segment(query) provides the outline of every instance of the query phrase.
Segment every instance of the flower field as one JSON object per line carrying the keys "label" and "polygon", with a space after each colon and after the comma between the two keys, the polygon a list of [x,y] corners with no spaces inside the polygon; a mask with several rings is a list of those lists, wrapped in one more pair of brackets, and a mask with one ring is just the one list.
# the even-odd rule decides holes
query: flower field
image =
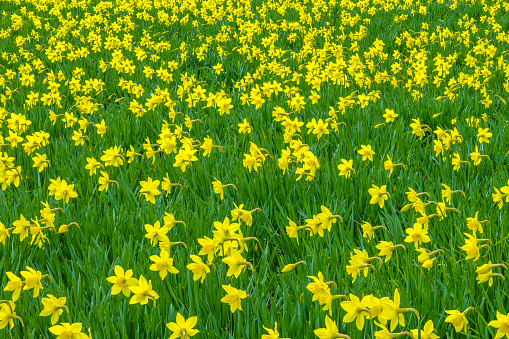
{"label": "flower field", "polygon": [[287,0],[113,0],[0,0],[0,338],[122,339],[161,338],[415,338],[509,338],[509,108],[509,3],[501,0],[357,1]]}

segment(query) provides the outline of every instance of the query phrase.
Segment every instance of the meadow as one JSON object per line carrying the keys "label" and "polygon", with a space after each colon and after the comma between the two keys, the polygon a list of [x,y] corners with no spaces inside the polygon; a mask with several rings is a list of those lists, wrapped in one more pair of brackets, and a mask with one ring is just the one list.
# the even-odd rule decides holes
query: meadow
{"label": "meadow", "polygon": [[0,0],[0,338],[122,339],[155,338],[381,338],[509,338],[509,287],[507,266],[509,247],[509,55],[509,3],[501,0],[358,1],[288,0],[113,0]]}

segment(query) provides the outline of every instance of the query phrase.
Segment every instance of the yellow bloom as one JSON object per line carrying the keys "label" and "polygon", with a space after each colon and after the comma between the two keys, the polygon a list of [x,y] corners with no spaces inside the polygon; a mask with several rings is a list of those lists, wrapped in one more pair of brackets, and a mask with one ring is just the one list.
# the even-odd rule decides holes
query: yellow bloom
{"label": "yellow bloom", "polygon": [[149,177],[146,181],[141,181],[140,184],[141,188],[140,193],[140,195],[144,195],[147,201],[152,202],[150,203],[155,204],[155,197],[161,194],[161,192],[157,189],[160,183],[159,179],[154,181]]}
{"label": "yellow bloom", "polygon": [[67,184],[65,180],[62,180],[60,184],[56,189],[55,194],[55,199],[58,200],[64,200],[65,203],[68,203],[70,198],[76,198],[78,195],[76,191],[74,189],[74,184],[68,185]]}
{"label": "yellow bloom", "polygon": [[159,271],[160,278],[164,280],[168,272],[174,274],[180,273],[173,265],[173,258],[170,258],[168,253],[166,249],[162,249],[160,255],[161,256],[154,255],[150,256],[150,260],[154,262],[149,269],[153,271]]}
{"label": "yellow bloom", "polygon": [[353,172],[355,173],[355,169],[353,169],[353,160],[349,160],[341,159],[341,161],[342,163],[338,165],[338,169],[340,170],[339,176],[344,176],[348,179],[350,176],[352,171]]}
{"label": "yellow bloom", "polygon": [[252,131],[252,128],[246,118],[244,118],[243,122],[237,124],[239,128],[239,133],[243,134],[248,133],[249,135]]}
{"label": "yellow bloom", "polygon": [[434,331],[433,321],[429,319],[421,330],[417,329],[415,329],[411,330],[411,334],[412,332],[414,338],[429,339],[437,339],[441,338],[436,334],[432,332]]}
{"label": "yellow bloom", "polygon": [[174,226],[176,224],[184,224],[182,225],[186,226],[186,223],[183,221],[176,220],[173,214],[165,212],[165,216],[163,218],[163,227],[168,228],[166,229],[171,230]]}
{"label": "yellow bloom", "polygon": [[345,338],[349,339],[350,337],[346,335],[338,333],[339,331],[338,326],[337,328],[336,322],[331,319],[326,314],[325,319],[325,328],[321,328],[317,329],[314,330],[314,334],[320,339],[328,339],[341,338]]}
{"label": "yellow bloom", "polygon": [[29,224],[31,223],[27,220],[25,218],[21,213],[20,215],[20,219],[13,222],[14,230],[11,232],[14,234],[19,234],[20,236],[20,241],[22,241],[27,237],[29,233],[29,229],[35,225]]}
{"label": "yellow bloom", "polygon": [[368,146],[362,145],[361,146],[361,150],[358,150],[358,153],[363,156],[362,161],[364,161],[368,159],[371,161],[373,161],[373,155],[376,154],[372,149],[371,145],[366,145]]}
{"label": "yellow bloom", "polygon": [[207,261],[212,262],[216,252],[215,243],[214,245],[214,240],[209,238],[205,236],[204,238],[197,238],[198,242],[202,247],[202,248],[199,253],[199,255],[207,255],[208,257]]}
{"label": "yellow bloom", "polygon": [[364,326],[365,318],[369,316],[369,310],[367,307],[368,301],[371,297],[365,296],[361,301],[356,295],[350,294],[349,296],[350,300],[341,302],[340,305],[347,313],[343,318],[343,322],[348,323],[356,321],[356,327],[360,330],[362,330]]}
{"label": "yellow bloom", "polygon": [[21,279],[11,272],[6,272],[6,274],[10,281],[7,284],[4,288],[4,291],[13,291],[12,297],[12,301],[17,301],[19,298],[22,289],[25,283],[25,282],[21,280]]}
{"label": "yellow bloom", "polygon": [[435,258],[430,257],[438,253],[439,253],[444,251],[440,249],[432,252],[428,252],[426,249],[422,248],[416,248],[416,251],[420,253],[418,257],[418,261],[422,264],[424,268],[431,269],[435,261],[439,259]]}
{"label": "yellow bloom", "polygon": [[88,136],[82,134],[84,133],[80,130],[78,130],[73,132],[72,140],[76,141],[75,142],[75,146],[84,145],[84,140],[89,138],[88,137]]}
{"label": "yellow bloom", "polygon": [[13,229],[11,228],[6,228],[4,224],[1,221],[0,224],[0,243],[5,244],[5,239],[8,237],[10,237],[10,233],[9,232]]}
{"label": "yellow bloom", "polygon": [[13,301],[1,301],[0,306],[0,329],[4,329],[8,324],[11,330],[14,326],[14,319],[16,319],[20,321],[23,327],[23,323],[20,317],[18,317],[14,311],[15,307],[15,305]]}
{"label": "yellow bloom", "polygon": [[154,303],[154,308],[156,305],[156,300],[160,296],[152,289],[152,285],[150,280],[148,281],[141,275],[137,285],[130,286],[129,288],[134,295],[130,300],[129,304],[135,304],[139,303],[143,305],[147,304],[149,299],[152,299]]}
{"label": "yellow bloom", "polygon": [[54,325],[58,320],[60,316],[63,312],[63,309],[66,309],[69,313],[67,306],[65,306],[66,301],[66,297],[57,298],[50,294],[49,293],[47,298],[42,298],[41,302],[44,306],[43,311],[38,316],[51,316],[51,324]]}
{"label": "yellow bloom", "polygon": [[[287,218],[289,222],[289,226],[286,226],[285,229],[287,234],[290,238],[294,238],[297,240],[297,244],[299,244],[298,231],[302,230],[303,229],[311,229],[311,227],[306,225],[307,226],[297,226],[297,224],[287,217]],[[323,236],[323,229],[320,228],[320,229]]]}
{"label": "yellow bloom", "polygon": [[239,251],[233,249],[230,251],[230,255],[225,258],[221,260],[229,266],[227,273],[227,277],[234,275],[235,277],[239,277],[239,276],[242,271],[246,266],[250,266],[252,270],[253,269],[252,265],[243,258]]}
{"label": "yellow bloom", "polygon": [[57,339],[87,339],[89,338],[86,334],[81,332],[82,328],[82,323],[72,323],[74,324],[66,323],[62,323],[59,325],[53,326],[48,329],[51,333],[57,336]]}
{"label": "yellow bloom", "polygon": [[101,137],[102,138],[106,132],[109,127],[105,125],[105,121],[106,120],[102,119],[101,123],[95,124],[94,125],[97,129],[97,135],[98,133]]}
{"label": "yellow bloom", "polygon": [[390,195],[386,190],[386,185],[382,185],[381,187],[375,186],[377,185],[372,184],[373,187],[368,190],[368,192],[371,196],[370,204],[374,204],[378,203],[381,209],[382,208],[383,208],[385,200],[387,200]]}
{"label": "yellow bloom", "polygon": [[361,226],[363,233],[363,237],[365,238],[372,239],[374,236],[374,232],[376,229],[385,228],[385,227],[381,225],[377,226],[373,226],[369,223],[367,222],[363,222],[363,223]]}
{"label": "yellow bloom", "polygon": [[267,328],[266,327],[262,325],[263,329],[269,333],[267,334],[263,334],[261,337],[261,339],[279,339],[279,333],[277,329],[277,322],[275,322],[274,329],[274,330]]}
{"label": "yellow bloom", "polygon": [[119,186],[118,181],[110,180],[109,177],[108,173],[104,171],[100,171],[101,175],[101,177],[99,177],[99,184],[100,186],[98,190],[107,192],[109,184],[112,183],[118,184],[117,185],[118,188]]}
{"label": "yellow bloom", "polygon": [[210,156],[212,149],[216,148],[223,152],[224,152],[224,148],[213,144],[213,140],[208,136],[204,138],[204,141],[200,147],[200,149],[203,149],[204,151],[202,155],[203,157]]}
{"label": "yellow bloom", "polygon": [[291,271],[295,269],[298,265],[302,264],[306,264],[306,262],[304,261],[300,261],[298,262],[293,264],[289,264],[284,267],[281,272],[284,273],[290,272]]}
{"label": "yellow bloom", "polygon": [[388,154],[387,153],[387,158],[389,159],[384,162],[384,166],[385,170],[389,170],[389,177],[391,176],[394,170],[394,168],[400,166],[406,169],[405,165],[401,163],[394,164]]}
{"label": "yellow bloom", "polygon": [[173,187],[177,186],[182,187],[182,185],[178,183],[172,183],[169,178],[168,175],[168,173],[166,173],[166,175],[163,179],[163,180],[161,184],[161,188],[166,191],[165,197],[171,193],[172,186]]}
{"label": "yellow bloom", "polygon": [[423,229],[421,224],[417,223],[415,223],[412,228],[407,228],[405,232],[409,235],[405,238],[404,242],[410,243],[413,242],[416,249],[417,248],[418,248],[420,243],[426,243],[431,241],[429,236],[427,235],[428,233],[427,229]]}
{"label": "yellow bloom", "polygon": [[474,165],[477,166],[480,164],[483,158],[488,158],[486,159],[490,160],[489,156],[480,154],[477,144],[475,147],[475,151],[470,153],[470,159],[474,161]]}
{"label": "yellow bloom", "polygon": [[129,287],[137,285],[138,281],[136,278],[132,278],[133,273],[130,269],[124,272],[124,270],[120,265],[116,265],[114,269],[115,275],[106,278],[107,281],[114,284],[111,290],[111,295],[116,295],[121,292],[127,297],[129,297],[131,292]]}
{"label": "yellow bloom", "polygon": [[489,143],[489,138],[492,137],[492,133],[489,132],[489,128],[483,129],[479,127],[477,136],[479,143],[483,144],[482,143],[484,142]]}
{"label": "yellow bloom", "polygon": [[445,188],[441,191],[442,197],[442,199],[448,203],[449,205],[451,201],[452,194],[457,193],[461,193],[465,198],[465,194],[463,191],[459,190],[453,190],[448,186],[442,183],[442,186]]}
{"label": "yellow bloom", "polygon": [[486,223],[490,224],[488,220],[479,221],[478,218],[478,214],[479,212],[477,210],[474,217],[467,217],[467,227],[475,234],[478,230],[481,234],[483,233],[483,229],[482,224]]}
{"label": "yellow bloom", "polygon": [[393,331],[396,327],[399,324],[404,327],[405,323],[404,313],[409,312],[414,312],[419,320],[420,318],[419,313],[415,309],[411,308],[400,308],[400,297],[399,290],[395,288],[394,296],[394,300],[388,299],[383,300],[384,308],[382,312],[378,317],[381,320],[385,323],[388,321],[391,321],[391,331]]}
{"label": "yellow bloom", "polygon": [[451,323],[455,328],[456,332],[461,332],[464,328],[465,330],[467,329],[468,321],[466,318],[466,313],[475,308],[471,307],[470,307],[465,310],[466,311],[461,312],[457,310],[446,310],[445,312],[450,315],[445,319],[445,322]]}
{"label": "yellow bloom", "polygon": [[165,325],[173,332],[169,339],[187,339],[199,333],[199,330],[193,329],[197,322],[197,316],[191,317],[186,320],[180,313],[177,313],[176,322],[171,322]]}
{"label": "yellow bloom", "polygon": [[37,271],[30,267],[26,266],[27,271],[21,271],[20,274],[25,278],[23,290],[27,290],[34,289],[33,294],[33,298],[37,298],[41,289],[44,289],[41,282],[43,278],[48,278],[52,280],[48,274],[44,275],[39,271]]}
{"label": "yellow bloom", "polygon": [[122,165],[124,160],[123,155],[119,153],[121,152],[121,148],[117,146],[115,146],[103,151],[103,155],[100,159],[104,162],[105,162],[105,166],[111,166],[118,167]]}
{"label": "yellow bloom", "polygon": [[[195,255],[191,255],[190,257],[194,262],[187,265],[186,268],[192,271],[193,273],[193,280],[196,281],[200,279],[202,283],[203,282],[207,274],[210,273],[210,269],[208,265],[204,263],[200,257]],[[213,264],[208,264],[211,265]]]}
{"label": "yellow bloom", "polygon": [[504,315],[498,311],[496,315],[497,319],[492,321],[487,325],[497,329],[497,332],[495,336],[495,339],[503,338],[504,336],[509,339],[509,313],[506,315]]}
{"label": "yellow bloom", "polygon": [[89,170],[89,172],[90,176],[91,176],[96,173],[97,169],[100,167],[105,167],[100,163],[93,157],[91,158],[87,157],[86,160],[87,160],[87,164],[85,167],[85,169]]}
{"label": "yellow bloom", "polygon": [[219,74],[223,71],[223,67],[221,63],[219,63],[214,66],[213,67],[215,74]]}
{"label": "yellow bloom", "polygon": [[219,194],[221,198],[221,200],[223,200],[224,194],[224,188],[228,187],[232,187],[236,189],[237,189],[235,185],[231,184],[223,185],[218,179],[214,178],[215,180],[212,184],[214,193]]}
{"label": "yellow bloom", "polygon": [[49,166],[50,162],[51,161],[47,160],[47,156],[46,154],[40,155],[39,153],[35,153],[36,156],[32,158],[33,162],[34,162],[33,167],[38,168],[39,172],[41,172],[46,168]]}
{"label": "yellow bloom", "polygon": [[150,239],[151,241],[152,246],[156,246],[159,242],[169,241],[168,236],[167,238],[166,234],[169,230],[166,226],[161,227],[159,220],[158,222],[157,220],[153,226],[149,224],[145,224],[145,229],[147,233],[144,237]]}
{"label": "yellow bloom", "polygon": [[336,223],[338,217],[342,221],[343,221],[342,217],[338,215],[333,215],[330,211],[329,209],[322,205],[321,208],[322,213],[319,213],[317,216],[321,223],[321,227],[330,231],[331,229],[332,224]]}
{"label": "yellow bloom", "polygon": [[242,310],[241,304],[241,300],[249,296],[246,292],[235,288],[230,285],[222,285],[223,289],[226,291],[227,295],[222,298],[221,302],[229,304],[231,312],[234,313],[238,308],[238,310]]}
{"label": "yellow bloom", "polygon": [[500,267],[507,269],[507,266],[504,264],[494,264],[490,261],[489,260],[488,264],[485,264],[477,268],[476,271],[477,275],[476,280],[478,280],[478,284],[484,283],[484,282],[488,281],[490,288],[493,284],[493,278],[495,277],[499,277],[505,280],[504,275],[499,273],[494,273],[491,271],[495,268]]}
{"label": "yellow bloom", "polygon": [[404,248],[405,250],[405,246],[401,244],[395,245],[394,245],[392,241],[386,242],[388,241],[381,241],[380,243],[376,245],[376,248],[380,251],[378,255],[381,256],[386,256],[385,261],[386,262],[388,262],[392,255],[393,251],[397,248]]}
{"label": "yellow bloom", "polygon": [[394,119],[399,115],[395,113],[394,110],[386,109],[385,110],[385,114],[382,116],[386,119],[385,120],[386,123],[390,122],[394,122]]}

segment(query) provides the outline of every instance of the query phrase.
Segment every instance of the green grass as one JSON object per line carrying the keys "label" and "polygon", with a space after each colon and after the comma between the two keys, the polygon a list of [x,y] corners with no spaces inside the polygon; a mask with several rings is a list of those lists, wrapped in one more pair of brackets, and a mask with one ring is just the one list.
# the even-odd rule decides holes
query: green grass
{"label": "green grass", "polygon": [[[0,247],[0,287],[7,286],[9,270],[18,276],[28,266],[51,276],[53,281],[44,280],[40,297],[32,298],[32,291],[23,291],[14,309],[25,324],[0,330],[0,338],[52,338],[50,318],[37,316],[44,308],[40,300],[49,294],[66,298],[69,311],[62,314],[60,322],[79,323],[96,338],[168,338],[171,334],[164,324],[175,321],[178,311],[186,318],[197,315],[198,338],[258,338],[277,323],[282,338],[311,338],[315,329],[324,327],[325,313],[306,287],[320,271],[327,281],[335,281],[332,293],[393,298],[395,288],[401,292],[401,306],[418,309],[421,319],[405,313],[406,327],[397,327],[396,332],[419,328],[431,319],[441,338],[457,338],[453,326],[445,322],[446,310],[476,308],[467,315],[469,326],[466,336],[473,338],[494,337],[496,329],[487,325],[499,313],[508,314],[508,281],[495,276],[493,285],[477,284],[475,269],[483,264],[508,262],[509,220],[506,203],[500,210],[491,198],[495,188],[505,187],[509,178],[508,155],[508,92],[507,33],[507,4],[500,1],[356,2],[202,2],[194,9],[186,2],[126,2],[105,3],[94,1],[60,3],[1,1],[0,27],[0,134],[7,145],[10,130],[7,121],[14,114],[23,114],[31,123],[18,147],[1,146],[3,157],[13,157],[14,166],[21,166],[21,183],[0,191],[0,220],[8,229],[22,215],[29,219],[40,219],[41,201],[64,210],[56,212],[55,227],[73,222],[80,225],[63,234],[45,230],[48,241],[42,249],[12,233]],[[155,144],[164,123],[181,125],[194,141],[210,136],[225,152],[214,149],[208,158],[197,152],[198,159],[183,172],[174,166],[175,154],[156,154],[155,161],[144,156],[122,166],[101,168],[120,185],[111,184],[107,192],[98,192],[98,174],[89,176],[86,157],[100,158],[106,149],[115,146],[145,154],[146,137]],[[252,226],[241,225],[242,236],[260,240],[247,242],[249,251],[242,254],[255,268],[243,270],[239,278],[227,277],[228,266],[215,256],[216,266],[201,284],[186,267],[201,249],[197,238],[212,237],[213,223],[230,216],[234,203],[250,210],[257,208]],[[289,144],[284,141],[285,128],[271,116],[276,106],[292,112],[287,93],[271,94],[260,108],[242,104],[241,95],[269,81],[296,88],[306,99],[305,109],[290,115],[304,123],[299,136],[321,163],[313,181],[297,180],[295,162],[284,174],[277,162]],[[446,219],[430,219],[428,250],[443,249],[430,271],[419,264],[413,244],[405,243],[406,231],[421,216],[413,210],[403,213],[399,211],[407,202],[408,187],[431,194],[422,200],[442,202],[442,183],[466,193],[453,195],[450,206],[461,212],[448,212]],[[166,211],[188,225],[177,224],[168,234],[170,241],[182,241],[188,245],[173,247],[170,254],[179,273],[161,280],[157,272],[150,271],[150,256],[160,253],[145,236],[144,225],[161,221]],[[149,279],[159,296],[156,305],[131,305],[124,295],[111,296],[109,278],[117,264]],[[371,257],[379,254],[375,246],[382,240],[403,244],[387,263],[372,262],[374,268],[354,281],[345,271],[354,249],[365,249]],[[334,120],[346,123],[318,139],[305,125],[313,119],[327,119],[330,105],[337,110],[341,98],[379,91],[381,96],[363,107],[357,102]],[[225,92],[234,106],[227,116],[201,102],[191,108],[177,89],[185,83],[186,73],[210,93]],[[299,244],[284,232],[289,218],[300,225],[319,212],[322,205],[343,217],[322,237],[299,231]],[[482,237],[492,241],[476,262],[464,258],[466,219],[478,212],[480,220],[489,220]],[[49,119],[50,109],[57,114],[68,112],[97,124],[104,118],[109,131],[102,137],[89,125],[84,146],[75,146],[71,137],[80,125],[66,127],[61,118],[54,124]],[[180,114],[172,122],[163,103],[138,118],[128,108],[133,99],[144,104],[157,88],[166,89]],[[40,174],[22,145],[37,130],[51,134],[49,144],[37,150],[52,162]],[[313,61],[322,79],[329,64],[345,62],[348,87],[324,78],[319,90],[305,80]],[[59,81],[60,105],[25,105],[29,92],[49,93],[47,78],[51,71],[66,76]],[[340,331],[354,338],[372,337],[379,328],[369,319],[362,331],[341,321],[346,313],[340,306],[341,300],[334,300],[330,312]],[[140,196],[140,180],[162,180],[166,173],[172,182],[184,185],[157,197],[153,205]],[[80,81],[99,79],[105,83],[103,92],[73,93],[67,84],[77,67],[85,72]],[[457,128],[463,139],[438,157],[432,149],[438,127],[448,131]],[[50,180],[59,177],[74,185],[79,197],[66,203],[48,195]],[[232,314],[228,306],[220,301],[228,284],[247,292],[250,296],[242,301],[243,310]],[[271,154],[257,171],[249,172],[242,161],[252,142]],[[436,56],[446,57],[457,53],[457,58],[440,86],[433,85]],[[429,83],[407,89],[404,85],[415,77],[406,70],[413,69],[418,52],[427,54],[422,69]],[[179,62],[172,81],[144,77],[143,67],[165,68],[169,61]],[[382,209],[370,203],[369,188],[386,184],[390,196]],[[455,100],[441,99],[452,77],[456,83],[463,76],[473,76],[478,88],[460,82]],[[357,54],[365,66],[364,74],[372,83],[359,84],[348,70]],[[137,67],[132,75],[115,69],[111,63],[116,50]],[[479,127],[491,129],[490,143],[478,143],[477,128],[465,122],[470,116],[480,120]],[[121,78],[142,85],[145,93],[139,98],[118,86]],[[353,159],[355,172],[349,179],[338,176],[341,159]],[[385,226],[370,241],[362,236],[362,222]],[[431,128],[422,139],[412,134],[411,123],[417,118]],[[80,96],[86,96],[99,108],[92,115],[76,106]],[[52,62],[48,57],[58,41],[67,44],[62,60]],[[458,43],[466,29],[459,22],[474,21],[479,32],[470,31],[469,44]],[[374,162],[363,162],[357,151],[368,143],[375,150]],[[23,86],[20,67],[32,64],[33,86]],[[226,188],[223,201],[211,188],[215,178],[238,189]],[[131,35],[133,44],[106,48],[106,37],[116,36],[120,41]],[[450,161],[454,151],[471,163],[455,171]],[[374,129],[383,119],[386,107],[399,114],[395,121]],[[90,53],[86,58],[65,59],[71,49],[87,48]],[[481,40],[497,49],[494,55],[474,53]],[[391,177],[384,167],[387,155],[407,168],[396,167]],[[476,147],[488,157],[475,167],[469,155]],[[398,79],[398,86],[374,80],[378,71]],[[239,134],[237,126],[245,117],[253,128],[252,134]],[[283,266],[303,260],[307,263],[288,273],[280,273]],[[368,56],[377,40],[384,41],[383,54]],[[357,43],[360,51],[350,50],[362,25],[367,33]],[[260,75],[244,89],[235,86],[249,75]],[[195,52],[209,40],[204,60],[199,60]],[[464,65],[467,53],[477,58],[475,68]],[[141,47],[149,56],[142,61],[137,58],[136,47]],[[103,42],[98,51],[92,49],[97,39],[90,35],[96,32]],[[186,128],[184,115],[201,120]],[[15,14],[24,18],[21,27],[12,27]],[[315,105],[308,98],[314,89],[321,97]],[[483,89],[493,102],[488,108],[483,105]],[[398,61],[404,69],[396,75],[390,69]],[[225,71],[216,75],[212,67],[221,62]],[[159,51],[156,43],[170,43],[170,49]],[[12,292],[2,291],[0,299],[9,301]],[[263,43],[272,35],[277,38],[272,47]],[[291,79],[294,71],[303,75],[299,83]],[[409,15],[405,21],[395,23],[394,16]],[[423,95],[418,101],[411,95],[414,88]],[[98,67],[101,60],[111,65],[106,71]],[[39,71],[32,63],[38,59],[44,64]],[[425,35],[421,47],[412,39]],[[425,208],[428,215],[435,213],[434,204]],[[274,65],[290,70],[282,76]],[[507,277],[507,270],[499,267],[495,271]],[[426,6],[427,15],[419,14],[419,6]],[[452,32],[450,36],[440,36],[445,28]],[[281,57],[273,54],[273,50],[286,51]],[[290,34],[297,33],[297,41],[289,41]],[[394,51],[401,52],[401,60],[395,60]],[[333,45],[344,54],[335,56]],[[372,72],[368,67],[370,60],[376,66]],[[220,57],[218,46],[227,53]],[[484,67],[491,75],[480,74]]]}

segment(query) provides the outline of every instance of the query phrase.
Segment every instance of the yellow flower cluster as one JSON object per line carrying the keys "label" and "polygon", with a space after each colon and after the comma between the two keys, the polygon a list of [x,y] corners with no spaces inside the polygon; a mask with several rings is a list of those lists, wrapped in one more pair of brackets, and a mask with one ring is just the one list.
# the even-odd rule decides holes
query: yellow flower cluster
{"label": "yellow flower cluster", "polygon": [[[88,304],[91,298],[104,315],[126,306],[134,322],[154,316],[135,312],[143,305],[173,320],[166,324],[172,339],[199,336],[280,338],[278,329],[294,337],[343,338],[371,336],[382,339],[405,336],[434,339],[458,332],[509,339],[506,292],[508,221],[504,208],[509,201],[509,175],[507,171],[509,74],[507,20],[509,5],[505,0],[370,1],[126,0],[103,1],[2,0],[0,19],[0,230],[4,292],[13,292],[0,301],[0,330],[22,326],[41,296],[41,317],[50,317],[51,325],[32,319],[27,337],[48,333],[63,339],[91,339],[81,323],[58,322],[75,313],[72,305]],[[146,325],[144,337],[161,337],[160,319]],[[107,330],[104,335],[134,336],[130,326]],[[101,319],[83,319],[86,329],[110,325]],[[66,277],[53,282],[62,265]],[[23,290],[32,290],[32,298],[24,299]],[[59,287],[42,285],[45,277]],[[434,306],[427,296],[441,296]],[[62,293],[76,287],[76,294]],[[287,310],[299,312],[294,319]]]}

